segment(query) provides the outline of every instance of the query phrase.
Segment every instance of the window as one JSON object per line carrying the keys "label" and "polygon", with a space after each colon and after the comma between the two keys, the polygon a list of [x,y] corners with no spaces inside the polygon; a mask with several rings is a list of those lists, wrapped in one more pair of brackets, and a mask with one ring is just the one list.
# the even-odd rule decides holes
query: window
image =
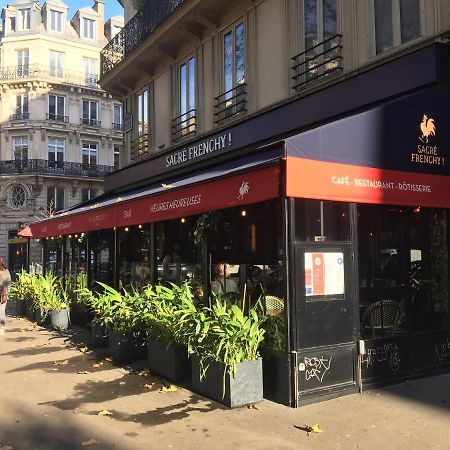
{"label": "window", "polygon": [[223,47],[223,85],[224,93],[215,98],[216,104],[215,120],[217,123],[226,118],[246,110],[247,98],[247,94],[245,80],[245,31],[243,22],[240,22],[224,34],[222,43]]}
{"label": "window", "polygon": [[132,144],[132,149],[131,158],[133,161],[149,155],[149,138],[148,134],[149,126],[149,90],[145,90],[137,95],[137,135],[136,139]]}
{"label": "window", "polygon": [[113,129],[121,131],[122,129],[122,105],[118,104],[114,104],[113,119]]}
{"label": "window", "polygon": [[82,202],[84,202],[93,198],[97,196],[97,191],[96,189],[88,188],[83,188],[81,192],[82,198]]}
{"label": "window", "polygon": [[10,23],[11,31],[16,31],[16,21],[15,17],[11,17],[10,19]]}
{"label": "window", "polygon": [[87,125],[97,127],[99,126],[98,113],[98,102],[90,100],[83,100],[83,115],[81,121],[82,125]]}
{"label": "window", "polygon": [[63,17],[63,13],[59,11],[51,10],[50,11],[50,30],[53,31],[58,32],[62,32]]}
{"label": "window", "polygon": [[94,59],[88,58],[84,58],[83,61],[85,77],[85,81],[87,85],[96,85],[98,80],[97,71],[97,67],[96,60]]}
{"label": "window", "polygon": [[373,0],[374,39],[375,47],[375,54],[379,54],[387,50],[419,37],[421,33],[421,0]]}
{"label": "window", "polygon": [[48,161],[49,167],[54,167],[63,168],[64,159],[65,145],[65,140],[61,138],[49,137],[48,140]]}
{"label": "window", "polygon": [[27,77],[29,74],[29,51],[28,49],[24,49],[22,50],[18,50],[17,53],[17,66],[18,64],[17,71],[17,75],[20,77]]}
{"label": "window", "polygon": [[187,61],[180,65],[179,74],[179,80],[180,84],[179,89],[180,96],[179,103],[180,116],[174,121],[174,125],[173,134],[175,139],[195,132],[196,124],[196,66],[195,57],[191,57]]}
{"label": "window", "polygon": [[64,188],[60,187],[47,187],[47,211],[51,214],[54,212],[64,209],[65,199],[65,192]]}
{"label": "window", "polygon": [[83,166],[87,168],[88,167],[94,165],[96,165],[98,161],[98,143],[94,142],[85,141],[83,142],[82,153],[82,162]]}
{"label": "window", "polygon": [[19,10],[19,29],[22,30],[29,30],[31,26],[31,9],[29,8],[25,8],[27,9],[23,9]]}
{"label": "window", "polygon": [[114,170],[118,170],[120,167],[120,146],[116,144],[114,144],[113,153],[114,166]]}
{"label": "window", "polygon": [[62,77],[63,75],[64,59],[64,53],[55,51],[50,51],[50,76],[55,77]]}
{"label": "window", "polygon": [[224,69],[224,84],[225,92],[228,92],[236,86],[245,82],[245,43],[244,24],[240,23],[224,35],[223,45]]}
{"label": "window", "polygon": [[12,209],[20,209],[24,207],[27,199],[26,191],[23,185],[19,184],[17,184],[12,187],[9,193],[9,203]]}
{"label": "window", "polygon": [[13,115],[13,120],[26,120],[29,118],[29,114],[28,107],[29,106],[28,99],[28,94],[18,94],[20,95],[16,95],[16,103],[15,112]]}
{"label": "window", "polygon": [[95,21],[90,19],[84,18],[83,19],[83,37],[89,39],[94,39],[94,37]]}
{"label": "window", "polygon": [[48,119],[50,120],[63,121],[67,123],[68,119],[65,115],[65,97],[60,95],[53,94],[49,94],[49,104]]}
{"label": "window", "polygon": [[15,165],[17,169],[23,168],[27,166],[28,156],[28,136],[22,136],[20,137],[13,137],[13,160],[15,161]]}

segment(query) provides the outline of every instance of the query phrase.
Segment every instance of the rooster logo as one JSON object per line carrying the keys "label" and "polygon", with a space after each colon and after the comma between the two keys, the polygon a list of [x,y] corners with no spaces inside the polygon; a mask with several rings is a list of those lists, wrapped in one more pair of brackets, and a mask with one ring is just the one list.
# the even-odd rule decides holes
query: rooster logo
{"label": "rooster logo", "polygon": [[245,195],[249,193],[250,186],[248,181],[243,181],[239,189],[239,194],[237,198],[240,200],[242,200],[243,199]]}
{"label": "rooster logo", "polygon": [[424,143],[428,143],[428,140],[429,136],[435,136],[436,134],[436,129],[434,119],[430,118],[425,114],[424,113],[422,121],[420,124],[420,129],[422,133],[422,135],[419,139]]}

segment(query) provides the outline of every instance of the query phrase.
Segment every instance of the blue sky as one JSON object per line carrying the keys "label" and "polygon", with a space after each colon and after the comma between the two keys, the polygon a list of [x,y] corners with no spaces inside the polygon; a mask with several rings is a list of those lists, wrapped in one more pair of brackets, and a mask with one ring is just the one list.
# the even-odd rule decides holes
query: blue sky
{"label": "blue sky", "polygon": [[[117,0],[104,0],[105,4],[105,21],[112,16],[119,15],[123,15],[123,9]],[[62,0],[69,6],[68,21],[72,18],[76,11],[78,9],[82,7],[91,6],[94,4],[94,0]],[[9,4],[14,3],[14,0],[0,0],[0,9]],[[43,4],[45,0],[40,0],[40,3]]]}

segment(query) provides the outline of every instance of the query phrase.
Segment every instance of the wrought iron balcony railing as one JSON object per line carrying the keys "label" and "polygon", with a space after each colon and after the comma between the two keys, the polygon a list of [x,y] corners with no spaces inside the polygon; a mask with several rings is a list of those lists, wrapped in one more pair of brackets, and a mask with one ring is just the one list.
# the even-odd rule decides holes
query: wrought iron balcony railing
{"label": "wrought iron balcony railing", "polygon": [[13,121],[20,121],[29,120],[30,116],[29,112],[24,112],[22,113],[18,113],[12,114],[10,120]]}
{"label": "wrought iron balcony railing", "polygon": [[216,103],[215,106],[215,123],[219,123],[226,119],[236,115],[237,114],[247,111],[247,83],[242,83],[214,98]]}
{"label": "wrought iron balcony railing", "polygon": [[99,128],[101,123],[102,122],[96,119],[86,118],[80,118],[80,124],[83,125]]}
{"label": "wrought iron balcony railing", "polygon": [[121,131],[123,130],[123,126],[122,123],[112,123],[112,128],[117,131]]}
{"label": "wrought iron balcony railing", "polygon": [[146,134],[140,134],[136,139],[132,141],[131,148],[131,160],[132,162],[144,159],[150,156],[149,136],[145,133]]}
{"label": "wrought iron balcony railing", "polygon": [[162,23],[188,0],[148,0],[146,4],[102,50],[100,55],[101,77],[111,70],[136,48]]}
{"label": "wrought iron balcony railing", "polygon": [[33,174],[56,175],[61,175],[78,177],[103,178],[110,173],[114,171],[114,167],[112,166],[93,164],[88,165],[75,162],[52,161],[39,159],[21,159],[17,160],[8,160],[0,161],[0,174]]}
{"label": "wrought iron balcony railing", "polygon": [[177,117],[172,120],[172,138],[174,142],[182,138],[190,135],[196,132],[197,126],[197,122],[196,111],[197,110],[193,109]]}
{"label": "wrought iron balcony railing", "polygon": [[61,122],[69,123],[69,118],[68,116],[52,113],[47,113],[46,115],[46,119],[50,121]]}
{"label": "wrought iron balcony railing", "polygon": [[0,68],[0,81],[11,81],[27,79],[31,79],[49,81],[57,81],[63,83],[72,85],[89,87],[93,88],[100,89],[97,83],[99,77],[95,74],[88,74],[84,72],[72,71],[61,67],[57,67],[38,64],[31,64],[29,65],[8,66]]}
{"label": "wrought iron balcony railing", "polygon": [[337,75],[343,71],[342,62],[342,35],[338,34],[325,40],[297,55],[293,57],[294,65],[292,68],[294,71],[294,75],[292,78],[294,81],[293,89],[299,90],[306,85],[315,81],[324,79],[325,77]]}

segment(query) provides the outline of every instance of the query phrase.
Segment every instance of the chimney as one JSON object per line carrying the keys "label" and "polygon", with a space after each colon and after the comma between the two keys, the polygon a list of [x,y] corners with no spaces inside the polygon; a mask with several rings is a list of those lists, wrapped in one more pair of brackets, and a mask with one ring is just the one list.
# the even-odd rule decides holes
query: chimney
{"label": "chimney", "polygon": [[95,2],[93,8],[98,14],[98,27],[97,32],[98,40],[103,40],[105,35],[104,28],[104,11],[105,5],[103,0],[95,0]]}

